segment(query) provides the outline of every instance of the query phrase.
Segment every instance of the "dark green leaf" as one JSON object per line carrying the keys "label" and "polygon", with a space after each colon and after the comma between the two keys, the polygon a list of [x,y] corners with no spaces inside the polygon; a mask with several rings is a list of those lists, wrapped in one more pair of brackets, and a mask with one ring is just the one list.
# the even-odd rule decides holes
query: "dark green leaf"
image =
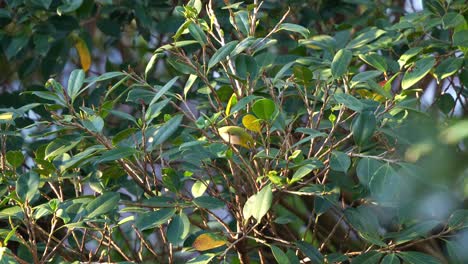
{"label": "dark green leaf", "polygon": [[161,88],[159,90],[155,95],[153,99],[151,100],[150,105],[151,105],[158,101],[161,96],[163,96],[174,84],[178,79],[179,77],[177,76],[173,78],[168,82]]}
{"label": "dark green leaf", "polygon": [[307,39],[310,33],[308,29],[300,25],[289,23],[283,23],[278,27],[278,31],[283,30],[294,32],[298,33],[302,35],[304,39]]}
{"label": "dark green leaf", "polygon": [[120,199],[120,194],[115,192],[109,192],[103,194],[96,198],[92,201],[86,206],[86,209],[88,213],[86,217],[88,219],[93,220],[97,217],[104,214],[111,212],[109,211],[117,210],[118,208],[118,203]]}
{"label": "dark green leaf", "polygon": [[371,251],[364,253],[352,259],[351,264],[379,264],[380,262],[380,258],[382,257],[382,253],[375,251]]}
{"label": "dark green leaf", "polygon": [[322,254],[321,254],[319,250],[310,244],[305,242],[306,241],[297,241],[295,243],[300,250],[310,259],[311,263],[315,264],[319,264],[324,263],[324,258]]}
{"label": "dark green leaf", "polygon": [[414,66],[407,70],[403,78],[401,85],[402,85],[402,89],[407,89],[411,87],[417,83],[419,81],[426,76],[435,64],[435,58],[433,57],[428,57],[419,60],[415,62]]}
{"label": "dark green leaf", "polygon": [[330,166],[332,170],[343,172],[347,172],[351,164],[351,161],[349,157],[346,153],[338,151],[334,151],[331,153],[330,162]]}
{"label": "dark green leaf", "polygon": [[165,223],[171,219],[175,213],[175,209],[169,208],[165,208],[167,209],[161,209],[157,211],[147,212],[142,214],[138,216],[135,222],[135,226],[140,230],[142,231],[158,227]]}
{"label": "dark green leaf", "polygon": [[246,81],[249,77],[250,79],[251,80],[256,79],[258,72],[258,66],[255,60],[255,59],[248,55],[240,54],[242,55],[237,56],[236,61],[235,59],[236,70],[237,76]]}
{"label": "dark green leaf", "polygon": [[310,160],[310,162],[299,168],[293,175],[290,181],[290,185],[291,184],[300,180],[311,173],[313,170],[318,169],[323,167],[323,163],[318,160],[312,159],[314,160]]}
{"label": "dark green leaf", "polygon": [[273,197],[271,185],[267,185],[261,190],[256,194],[249,197],[244,206],[243,209],[244,220],[247,221],[251,216],[255,218],[259,223],[263,217],[270,209]]}
{"label": "dark green leaf", "polygon": [[343,93],[338,93],[340,94],[335,94],[334,97],[337,102],[340,103],[344,104],[346,107],[357,112],[361,112],[365,107],[362,102],[358,100],[358,99],[351,95]]}
{"label": "dark green leaf", "polygon": [[367,142],[369,138],[371,138],[376,128],[376,119],[374,113],[369,111],[365,111],[363,112],[358,114],[354,119],[352,125],[352,129],[353,137],[358,146],[362,146]]}
{"label": "dark green leaf", "polygon": [[29,203],[38,192],[39,187],[40,179],[38,174],[32,171],[27,172],[27,173],[20,175],[16,183],[16,192],[18,196],[21,200]]}
{"label": "dark green leaf", "polygon": [[68,151],[74,148],[77,144],[81,142],[82,138],[83,137],[77,136],[72,136],[74,135],[70,136],[66,136],[60,137],[54,140],[50,143],[47,146],[45,150],[45,155],[44,159],[48,159],[50,160],[55,157],[59,156]]}
{"label": "dark green leaf", "polygon": [[370,158],[362,158],[358,163],[356,170],[356,173],[358,177],[361,184],[369,188],[369,184],[372,177],[376,172],[384,163],[378,160]]}
{"label": "dark green leaf", "polygon": [[157,146],[163,143],[171,137],[175,132],[178,128],[180,124],[182,121],[183,115],[176,115],[157,129],[155,133],[152,135],[150,135],[150,141],[151,143],[150,150],[154,149]]}
{"label": "dark green leaf", "polygon": [[61,15],[72,12],[76,10],[82,5],[83,1],[84,0],[62,0],[63,2],[63,4],[58,7],[57,10],[57,14],[61,16]]}
{"label": "dark green leaf", "polygon": [[468,47],[468,29],[463,29],[465,30],[456,31],[453,35],[453,45],[463,47],[465,48]]}
{"label": "dark green leaf", "polygon": [[443,60],[435,70],[434,73],[439,81],[448,77],[454,74],[460,69],[463,64],[463,58],[450,58]]}
{"label": "dark green leaf", "polygon": [[226,58],[234,49],[238,43],[238,41],[231,41],[223,46],[215,52],[209,61],[208,65],[208,69],[210,69],[218,63]]}
{"label": "dark green leaf", "polygon": [[288,256],[279,248],[273,245],[270,245],[270,247],[272,251],[273,255],[277,262],[277,263],[286,264],[290,264],[290,262]]}
{"label": "dark green leaf", "polygon": [[79,91],[84,83],[85,75],[84,71],[80,69],[77,69],[71,72],[68,82],[68,84],[67,91],[68,95],[71,99],[72,103],[74,101],[76,97],[79,93]]}
{"label": "dark green leaf", "polygon": [[332,62],[331,67],[331,71],[334,78],[339,78],[344,75],[347,71],[352,58],[352,52],[348,50],[344,49],[340,49],[335,55]]}
{"label": "dark green leaf", "polygon": [[114,149],[105,152],[95,160],[95,163],[103,163],[109,161],[113,161],[128,157],[137,153],[139,151],[135,149],[130,147],[119,147]]}
{"label": "dark green leaf", "polygon": [[188,235],[190,230],[190,223],[188,218],[184,213],[180,213],[179,215],[174,216],[169,225],[168,226],[167,233],[168,239],[172,244],[177,245],[183,242]]}
{"label": "dark green leaf", "polygon": [[257,100],[252,106],[252,110],[255,115],[259,118],[265,120],[273,120],[276,109],[276,105],[275,104],[272,100],[264,98],[264,99]]}
{"label": "dark green leaf", "polygon": [[20,151],[8,151],[6,154],[6,158],[7,162],[15,168],[16,168],[22,165],[24,161],[24,156],[22,152]]}
{"label": "dark green leaf", "polygon": [[368,64],[372,66],[378,70],[382,72],[386,72],[387,70],[387,64],[384,57],[378,54],[374,53],[370,53],[366,55],[359,55],[359,58]]}
{"label": "dark green leaf", "polygon": [[224,207],[225,205],[222,201],[216,198],[209,196],[201,196],[194,199],[193,198],[193,202],[196,206],[201,207],[207,209],[216,209]]}
{"label": "dark green leaf", "polygon": [[197,41],[203,46],[207,43],[207,39],[206,35],[202,29],[201,30],[200,26],[194,23],[190,23],[189,27],[188,25],[189,32],[196,41]]}
{"label": "dark green leaf", "polygon": [[407,251],[409,252],[401,252],[397,254],[403,259],[403,260],[409,264],[441,264],[442,262],[435,258],[429,255],[423,253],[411,251]]}
{"label": "dark green leaf", "polygon": [[396,254],[392,253],[393,254],[389,254],[384,257],[380,263],[381,264],[399,264],[401,263],[399,258],[398,258]]}

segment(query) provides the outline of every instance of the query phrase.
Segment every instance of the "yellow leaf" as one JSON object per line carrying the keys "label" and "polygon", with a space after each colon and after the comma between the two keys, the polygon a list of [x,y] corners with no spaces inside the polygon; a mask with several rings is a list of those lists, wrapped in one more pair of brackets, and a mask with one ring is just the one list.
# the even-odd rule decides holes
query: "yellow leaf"
{"label": "yellow leaf", "polygon": [[80,58],[81,66],[82,68],[85,72],[88,71],[91,65],[91,59],[90,52],[84,40],[78,37],[76,39],[75,47],[77,51]]}
{"label": "yellow leaf", "polygon": [[243,128],[236,126],[226,126],[218,129],[218,132],[223,140],[231,144],[235,145],[239,145],[246,148],[250,148],[254,146],[254,141],[251,135],[244,130]]}
{"label": "yellow leaf", "polygon": [[192,247],[199,251],[204,251],[216,248],[224,245],[228,242],[221,237],[213,234],[208,233],[204,233],[197,237],[194,241],[192,245]]}
{"label": "yellow leaf", "polygon": [[226,110],[225,112],[227,116],[229,115],[232,107],[237,104],[238,100],[237,99],[237,95],[234,93],[233,93],[230,98],[227,105]]}
{"label": "yellow leaf", "polygon": [[0,120],[5,120],[7,121],[12,120],[13,116],[13,113],[9,112],[4,113],[0,114]]}
{"label": "yellow leaf", "polygon": [[261,123],[260,125],[261,120],[257,119],[254,115],[250,114],[248,114],[244,116],[242,120],[242,123],[248,130],[259,133],[261,132]]}

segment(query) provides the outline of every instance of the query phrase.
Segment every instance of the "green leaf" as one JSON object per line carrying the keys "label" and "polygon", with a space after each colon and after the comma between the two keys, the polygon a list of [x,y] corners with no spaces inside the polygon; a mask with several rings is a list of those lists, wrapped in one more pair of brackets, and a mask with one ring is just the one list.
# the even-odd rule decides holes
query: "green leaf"
{"label": "green leaf", "polygon": [[400,68],[402,68],[414,57],[419,54],[422,50],[422,48],[420,47],[415,47],[408,50],[403,54],[400,57],[398,61]]}
{"label": "green leaf", "polygon": [[305,242],[306,241],[297,241],[295,243],[300,250],[310,259],[313,264],[319,264],[324,263],[324,258],[322,254],[321,254],[319,250],[310,244]]}
{"label": "green leaf", "polygon": [[368,187],[372,177],[376,172],[384,163],[378,160],[365,157],[367,158],[362,158],[358,163],[356,170],[356,173],[358,177],[361,184],[367,187]]}
{"label": "green leaf", "polygon": [[226,58],[234,49],[238,43],[238,41],[231,41],[223,46],[215,52],[209,61],[208,66],[208,70],[210,69],[218,63]]}
{"label": "green leaf", "polygon": [[201,30],[200,26],[194,23],[190,23],[188,27],[189,31],[189,32],[195,40],[199,42],[202,46],[206,45],[207,41],[207,39],[206,35],[202,29]]}
{"label": "green leaf", "polygon": [[82,120],[82,123],[85,128],[93,132],[99,133],[102,132],[102,131],[104,127],[104,121],[100,116],[94,115],[92,116],[90,116],[86,119]]}
{"label": "green leaf", "polygon": [[171,137],[175,132],[178,128],[182,121],[183,115],[176,115],[169,120],[157,129],[155,133],[154,134],[150,136],[151,145],[149,149],[150,150],[152,150],[157,146],[163,143]]}
{"label": "green leaf", "polygon": [[454,28],[461,24],[465,23],[465,20],[463,16],[457,13],[453,12],[448,12],[443,16],[442,21],[443,29]]}
{"label": "green leaf", "polygon": [[376,119],[374,113],[369,111],[365,111],[363,112],[358,114],[354,119],[352,125],[352,129],[353,137],[358,146],[362,146],[367,142],[369,138],[371,138],[376,128]]}
{"label": "green leaf", "polygon": [[21,200],[29,203],[38,192],[39,188],[40,179],[39,175],[35,172],[34,171],[30,171],[26,173],[19,176],[17,181],[16,182],[16,192],[18,196]]}
{"label": "green leaf", "polygon": [[413,67],[407,70],[403,78],[401,85],[402,85],[402,89],[407,89],[411,87],[417,83],[419,81],[426,76],[435,64],[435,58],[433,57],[427,57],[416,61]]}
{"label": "green leaf", "polygon": [[211,261],[216,255],[217,254],[209,253],[207,254],[203,254],[191,259],[186,263],[188,264],[209,264]]}
{"label": "green leaf", "polygon": [[130,147],[119,147],[114,149],[105,152],[95,160],[95,163],[103,163],[109,161],[113,161],[128,157],[137,153],[139,151],[135,149]]}
{"label": "green leaf", "polygon": [[189,78],[188,78],[186,83],[184,87],[184,97],[186,97],[191,88],[195,82],[198,76],[193,74],[190,74]]}
{"label": "green leaf", "polygon": [[352,40],[347,44],[346,48],[351,49],[353,49],[361,47],[365,45],[370,42],[374,41],[375,40],[387,32],[384,31],[373,27],[368,30],[360,34],[355,38]]}
{"label": "green leaf", "polygon": [[149,125],[153,120],[155,118],[159,116],[163,108],[167,106],[170,101],[170,100],[168,97],[167,99],[160,101],[160,102],[149,105],[149,106],[145,114],[145,123]]}
{"label": "green leaf", "polygon": [[323,167],[323,163],[321,161],[314,159],[308,161],[310,161],[310,162],[299,168],[293,175],[289,183],[291,184],[300,180],[311,173],[313,170],[322,168]]}
{"label": "green leaf", "polygon": [[398,253],[398,257],[399,255],[403,260],[409,264],[441,264],[441,262],[437,259],[429,255],[423,253],[411,251],[407,251],[409,252],[402,252]]}
{"label": "green leaf", "polygon": [[462,58],[450,58],[443,60],[437,67],[434,72],[435,75],[439,81],[448,77],[454,74],[460,69],[463,64],[464,59]]}
{"label": "green leaf", "polygon": [[348,94],[342,93],[337,93],[339,94],[334,94],[334,97],[337,102],[343,104],[348,108],[357,112],[361,112],[365,107],[363,103],[359,100],[353,96]]}
{"label": "green leaf", "polygon": [[365,62],[378,70],[382,72],[386,72],[387,70],[387,65],[386,61],[384,57],[378,54],[374,53],[370,53],[366,55],[359,55],[359,58]]}
{"label": "green leaf", "polygon": [[60,16],[64,14],[72,12],[76,10],[82,5],[83,1],[84,0],[62,0],[63,4],[58,7],[57,10],[57,14]]}
{"label": "green leaf", "polygon": [[194,198],[197,198],[202,196],[205,192],[207,188],[207,187],[204,182],[198,180],[192,185],[191,192]]}
{"label": "green leaf", "polygon": [[259,118],[261,119],[270,121],[274,119],[274,115],[276,110],[276,106],[274,102],[272,100],[264,98],[264,99],[257,100],[252,106],[252,110],[255,115]]}
{"label": "green leaf", "polygon": [[150,72],[153,68],[158,58],[162,57],[165,55],[162,53],[154,53],[147,64],[147,66],[145,68],[145,79],[147,79],[147,77]]}
{"label": "green leaf", "polygon": [[6,154],[6,158],[7,162],[15,168],[16,168],[22,165],[24,161],[24,156],[22,152],[20,151],[8,151]]}
{"label": "green leaf", "polygon": [[340,49],[335,55],[331,64],[331,72],[333,77],[335,78],[339,78],[344,75],[347,71],[352,58],[352,52],[348,50],[344,49]]}
{"label": "green leaf", "polygon": [[247,221],[252,215],[259,223],[263,217],[270,209],[273,197],[271,185],[267,185],[261,190],[256,194],[249,197],[244,206],[243,209],[244,220]]}
{"label": "green leaf", "polygon": [[12,39],[5,51],[5,54],[8,60],[10,60],[15,56],[28,44],[29,38],[29,37],[25,35],[21,35]]}
{"label": "green leaf", "polygon": [[238,55],[235,61],[236,68],[236,72],[237,76],[244,80],[248,79],[252,80],[256,79],[258,72],[258,67],[257,63],[253,57],[248,55],[243,54],[239,54],[241,55]]}
{"label": "green leaf", "polygon": [[230,97],[226,107],[225,113],[227,117],[228,116],[231,114],[231,108],[236,105],[238,101],[237,99],[237,95],[234,93],[232,93],[231,97]]}
{"label": "green leaf", "polygon": [[384,257],[380,263],[381,264],[399,264],[401,263],[399,258],[398,258],[396,254],[392,253],[393,254],[389,254]]}
{"label": "green leaf", "polygon": [[175,209],[171,208],[164,208],[166,209],[161,209],[157,211],[153,211],[144,213],[139,215],[135,221],[135,225],[138,229],[142,231],[158,227],[165,223],[171,219],[175,213]]}
{"label": "green leaf", "polygon": [[74,148],[77,144],[81,142],[82,138],[83,137],[72,135],[68,136],[63,136],[58,138],[54,140],[48,144],[45,150],[45,155],[44,159],[46,159],[50,160],[65,153]]}
{"label": "green leaf", "polygon": [[184,241],[188,235],[190,230],[190,222],[188,218],[184,213],[180,213],[179,215],[174,216],[169,225],[168,224],[167,235],[169,242],[175,245],[178,245]]}
{"label": "green leaf", "polygon": [[456,31],[453,35],[453,45],[455,46],[464,47],[464,48],[468,47],[468,29],[463,29],[465,30]]}
{"label": "green leaf", "polygon": [[171,88],[178,79],[179,77],[177,76],[173,78],[168,82],[161,88],[159,90],[155,95],[153,99],[151,101],[149,105],[151,105],[158,101],[161,97],[162,96]]}
{"label": "green leaf", "polygon": [[118,204],[120,200],[120,194],[116,192],[109,192],[101,195],[90,202],[86,207],[86,209],[88,213],[86,216],[87,219],[92,220],[97,217],[110,212],[118,209]]}
{"label": "green leaf", "polygon": [[216,209],[225,207],[225,206],[224,202],[216,198],[209,196],[201,196],[192,200],[193,203],[197,206],[203,208],[213,210],[211,209]]}
{"label": "green leaf", "polygon": [[468,210],[466,209],[461,209],[453,212],[448,221],[449,228],[450,227],[456,229],[468,228]]}
{"label": "green leaf", "polygon": [[84,71],[80,69],[75,69],[77,70],[73,70],[69,77],[67,91],[68,95],[71,99],[72,104],[73,103],[81,88],[84,82],[85,77],[85,73]]}
{"label": "green leaf", "polygon": [[376,171],[372,177],[369,185],[372,196],[378,201],[382,203],[388,203],[392,204],[398,201],[400,180],[394,169],[389,164],[385,164]]}
{"label": "green leaf", "polygon": [[289,31],[301,34],[304,38],[305,39],[307,39],[309,37],[310,33],[310,31],[306,28],[300,25],[289,23],[283,23],[278,27],[278,31],[283,30]]}
{"label": "green leaf", "polygon": [[291,262],[289,260],[288,256],[279,248],[273,245],[270,245],[270,247],[272,251],[273,255],[277,262],[277,263],[286,264],[290,264]]}
{"label": "green leaf", "polygon": [[232,17],[230,17],[231,24],[235,25],[244,36],[248,36],[249,34],[250,28],[250,24],[249,15],[247,11],[242,10],[235,13],[235,21],[232,20]]}
{"label": "green leaf", "polygon": [[382,256],[382,253],[375,251],[370,251],[365,253],[364,253],[352,259],[351,264],[378,264],[381,262],[379,261]]}
{"label": "green leaf", "polygon": [[351,160],[347,154],[343,152],[338,151],[334,151],[331,153],[330,162],[330,166],[332,170],[338,171],[346,173],[348,170],[351,164]]}

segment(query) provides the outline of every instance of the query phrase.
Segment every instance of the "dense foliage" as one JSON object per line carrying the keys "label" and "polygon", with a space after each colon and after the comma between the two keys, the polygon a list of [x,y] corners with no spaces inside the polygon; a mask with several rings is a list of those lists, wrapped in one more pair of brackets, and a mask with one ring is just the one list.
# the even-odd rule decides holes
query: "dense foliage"
{"label": "dense foliage", "polygon": [[1,44],[2,86],[0,105],[0,196],[0,256],[2,263],[86,262],[219,263],[466,263],[468,238],[468,141],[467,98],[468,6],[462,1],[425,0],[421,11],[405,1],[261,1],[230,3],[226,1],[105,1],[27,0],[0,3]]}

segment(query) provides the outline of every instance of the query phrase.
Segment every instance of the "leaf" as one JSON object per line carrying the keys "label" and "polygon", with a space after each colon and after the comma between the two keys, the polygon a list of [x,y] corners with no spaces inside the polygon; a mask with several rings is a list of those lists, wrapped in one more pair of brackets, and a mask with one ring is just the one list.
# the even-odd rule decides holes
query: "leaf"
{"label": "leaf", "polygon": [[454,211],[448,220],[448,225],[452,228],[456,229],[460,229],[468,227],[468,210],[466,209],[461,209]]}
{"label": "leaf", "polygon": [[359,73],[354,76],[353,77],[351,81],[353,83],[352,86],[355,86],[355,84],[360,83],[364,83],[368,81],[369,80],[374,79],[382,74],[380,71],[365,71]]}
{"label": "leaf", "polygon": [[398,257],[399,255],[403,260],[409,264],[440,264],[441,262],[437,259],[429,255],[423,253],[411,251],[406,251],[408,252],[402,252],[398,253]]}
{"label": "leaf", "polygon": [[151,57],[145,68],[145,79],[147,79],[147,77],[150,72],[153,68],[158,58],[159,58],[165,55],[162,53],[154,53]]}
{"label": "leaf", "polygon": [[371,193],[374,198],[381,203],[388,203],[392,204],[399,201],[397,200],[400,187],[400,180],[398,176],[394,170],[389,164],[385,164],[378,169],[374,174],[371,179],[369,186]]}
{"label": "leaf", "polygon": [[353,119],[352,128],[353,137],[358,146],[362,146],[367,142],[369,138],[371,138],[376,128],[376,120],[375,116],[373,112],[367,111],[363,111],[365,112],[360,113]]}
{"label": "leaf", "polygon": [[439,81],[448,77],[454,74],[460,69],[463,64],[463,58],[449,58],[444,60],[443,60],[435,70],[434,73],[436,77]]}
{"label": "leaf", "polygon": [[348,94],[342,93],[337,93],[339,94],[334,94],[334,97],[337,102],[340,103],[344,104],[346,107],[357,112],[361,112],[364,108],[364,104],[359,100],[353,96]]}
{"label": "leaf", "polygon": [[352,259],[351,264],[377,264],[381,263],[379,261],[382,256],[382,253],[375,251],[371,251],[364,253]]}
{"label": "leaf", "polygon": [[118,209],[118,203],[120,200],[120,194],[116,192],[108,192],[99,196],[90,202],[89,203],[86,207],[87,213],[86,218],[92,220],[97,217],[104,214],[109,213],[110,211]]}
{"label": "leaf", "polygon": [[149,150],[152,150],[157,146],[163,143],[171,137],[179,127],[182,121],[183,117],[183,115],[176,115],[169,120],[157,129],[155,133],[149,137],[149,141],[151,142],[151,145]]}
{"label": "leaf", "polygon": [[432,68],[435,64],[435,58],[431,57],[427,57],[416,61],[413,67],[407,70],[402,80],[402,89],[407,89],[411,87],[427,75]]}
{"label": "leaf", "polygon": [[231,41],[223,46],[215,52],[211,58],[208,63],[208,70],[210,69],[218,63],[226,58],[234,49],[238,43],[238,41]]}
{"label": "leaf", "polygon": [[157,102],[161,96],[163,96],[174,84],[177,81],[179,77],[177,76],[168,81],[161,89],[160,87],[159,91],[155,94],[154,98],[151,101],[149,105],[151,105]]}
{"label": "leaf", "polygon": [[454,28],[461,24],[465,23],[465,20],[463,16],[457,13],[453,12],[448,12],[443,16],[442,21],[443,29]]}
{"label": "leaf", "polygon": [[331,153],[330,162],[330,166],[332,170],[338,171],[346,173],[348,170],[351,164],[351,160],[347,154],[343,152],[338,151],[334,151]]}
{"label": "leaf", "polygon": [[338,78],[344,75],[347,71],[352,58],[352,52],[348,50],[344,49],[340,49],[335,55],[331,64],[331,71],[332,75],[334,78]]}
{"label": "leaf", "polygon": [[272,83],[274,84],[276,83],[278,79],[282,78],[285,74],[285,73],[297,62],[293,61],[286,64],[278,71],[273,79]]}
{"label": "leaf", "polygon": [[63,4],[58,7],[57,9],[57,13],[60,17],[61,16],[64,14],[72,12],[76,10],[82,5],[83,1],[84,0],[62,0]]}
{"label": "leaf", "polygon": [[135,221],[135,225],[138,229],[142,231],[155,228],[158,227],[167,222],[172,218],[175,213],[175,209],[171,208],[166,208],[164,209],[160,209],[157,211],[153,211],[144,213],[139,215]]}
{"label": "leaf", "polygon": [[446,143],[451,144],[453,144],[457,143],[466,138],[468,138],[468,120],[460,120],[447,128],[443,131],[442,132],[440,136],[442,140]]}
{"label": "leaf", "polygon": [[104,121],[100,116],[94,115],[93,116],[89,116],[88,119],[86,119],[82,120],[82,123],[85,128],[93,132],[100,133],[102,132],[104,125]]}
{"label": "leaf", "polygon": [[18,196],[22,201],[26,202],[30,202],[33,198],[38,192],[39,188],[40,179],[39,175],[35,172],[34,171],[30,171],[28,172],[23,174],[19,176],[17,181],[16,182],[16,192]]}
{"label": "leaf", "polygon": [[20,151],[8,151],[6,154],[6,158],[7,162],[15,168],[16,168],[22,165],[24,161],[24,156],[22,152]]}
{"label": "leaf", "polygon": [[384,163],[378,160],[366,157],[359,160],[356,170],[356,173],[358,177],[361,184],[369,188],[369,184],[372,177],[375,173]]}
{"label": "leaf", "polygon": [[187,95],[193,85],[198,77],[197,75],[191,74],[190,74],[189,78],[188,78],[186,83],[184,87],[184,97],[186,98]]}
{"label": "leaf", "polygon": [[289,183],[291,184],[300,180],[311,173],[314,170],[319,169],[323,167],[323,163],[318,160],[314,159],[311,159],[309,163],[305,164],[305,165],[300,167],[293,175]]}
{"label": "leaf", "polygon": [[81,142],[82,138],[83,137],[71,135],[70,136],[66,136],[60,137],[54,140],[48,144],[45,150],[45,155],[44,159],[46,159],[50,160],[65,153],[74,148],[77,144]]}
{"label": "leaf", "polygon": [[197,198],[202,196],[205,192],[207,188],[207,186],[201,181],[197,181],[192,185],[191,192],[194,198]]}
{"label": "leaf", "polygon": [[205,33],[204,32],[200,27],[200,26],[194,23],[190,23],[188,27],[189,31],[189,32],[196,41],[200,43],[200,45],[204,46],[207,42],[207,38]]}
{"label": "leaf", "polygon": [[242,118],[242,123],[244,126],[246,128],[251,131],[258,133],[261,133],[261,120],[256,118],[254,115],[248,114]]}
{"label": "leaf", "polygon": [[278,31],[283,30],[289,31],[301,34],[304,38],[305,39],[307,39],[309,37],[310,33],[310,31],[306,28],[300,25],[289,23],[283,23],[278,27]]}
{"label": "leaf", "polygon": [[393,254],[389,254],[384,257],[380,263],[381,264],[399,264],[401,263],[399,258],[398,258],[396,254],[392,253]]}
{"label": "leaf", "polygon": [[71,72],[68,82],[67,92],[69,97],[71,98],[71,102],[73,103],[81,88],[84,82],[85,77],[85,73],[84,71],[80,69],[76,69]]}
{"label": "leaf", "polygon": [[382,72],[386,72],[387,70],[387,64],[384,57],[378,54],[374,53],[370,53],[366,55],[359,55],[359,58],[365,62],[378,70]]}
{"label": "leaf", "polygon": [[386,33],[386,32],[377,28],[373,27],[368,29],[367,31],[360,34],[349,42],[346,47],[349,49],[353,49],[361,47],[372,41],[376,40],[378,38],[382,35]]}
{"label": "leaf", "polygon": [[251,56],[243,54],[241,54],[236,57],[235,63],[236,69],[236,76],[244,80],[249,80],[247,79],[253,80],[257,78],[258,70],[258,66],[256,60]]}
{"label": "leaf", "polygon": [[290,264],[291,262],[289,260],[288,256],[279,248],[273,245],[270,245],[270,247],[272,251],[273,255],[277,262],[277,263],[286,264]]}
{"label": "leaf", "polygon": [[403,68],[411,59],[417,55],[422,51],[422,47],[415,47],[408,50],[403,54],[400,57],[398,61],[400,68]]}
{"label": "leaf", "polygon": [[453,34],[452,39],[453,37],[453,45],[465,48],[468,47],[468,29],[464,29],[464,30],[457,31]]}
{"label": "leaf", "polygon": [[169,242],[175,245],[177,245],[181,243],[185,240],[189,233],[190,229],[190,223],[188,218],[184,213],[180,213],[179,215],[174,216],[167,228],[167,237]]}
{"label": "leaf", "polygon": [[186,263],[188,264],[209,264],[211,261],[216,255],[217,254],[210,253],[208,254],[203,254],[191,259]]}
{"label": "leaf", "polygon": [[11,112],[8,112],[0,114],[0,122],[2,122],[11,121],[13,118],[13,113]]}
{"label": "leaf", "polygon": [[27,45],[29,41],[29,37],[26,35],[20,35],[15,37],[10,41],[10,42],[8,46],[5,51],[5,54],[8,60],[10,60],[15,56]]}
{"label": "leaf", "polygon": [[231,108],[236,105],[238,101],[237,99],[237,95],[234,93],[233,93],[230,98],[226,107],[226,112],[225,110],[226,116],[229,116],[231,113]]}
{"label": "leaf", "polygon": [[252,110],[253,112],[258,118],[269,121],[274,119],[274,115],[276,111],[276,106],[274,102],[272,100],[264,98],[264,99],[257,100],[252,106]]}
{"label": "leaf", "polygon": [[139,151],[135,149],[130,147],[119,147],[114,149],[105,152],[95,160],[95,164],[102,163],[109,161],[113,161],[128,157],[137,153]]}
{"label": "leaf", "polygon": [[91,55],[88,47],[84,40],[78,37],[76,38],[75,49],[76,49],[80,59],[81,67],[86,73],[89,69],[91,65]]}
{"label": "leaf", "polygon": [[255,142],[250,134],[246,132],[243,128],[235,126],[225,126],[218,129],[218,132],[221,137],[224,141],[234,145],[239,145],[245,148],[251,148],[253,147]]}
{"label": "leaf", "polygon": [[256,194],[249,197],[244,206],[243,209],[244,220],[247,221],[252,215],[259,223],[263,217],[270,209],[273,197],[271,185],[267,185],[261,190]]}
{"label": "leaf", "polygon": [[216,209],[225,207],[225,206],[224,202],[216,198],[209,196],[201,196],[192,200],[192,201],[196,206],[207,209]]}
{"label": "leaf", "polygon": [[310,244],[305,242],[306,241],[297,241],[295,243],[300,250],[310,259],[313,264],[319,264],[324,263],[324,258],[322,254],[321,254],[319,250]]}
{"label": "leaf", "polygon": [[204,251],[209,250],[220,247],[227,244],[227,242],[224,237],[210,233],[204,233],[200,235],[194,240],[194,241],[192,245],[193,248],[198,251]]}

